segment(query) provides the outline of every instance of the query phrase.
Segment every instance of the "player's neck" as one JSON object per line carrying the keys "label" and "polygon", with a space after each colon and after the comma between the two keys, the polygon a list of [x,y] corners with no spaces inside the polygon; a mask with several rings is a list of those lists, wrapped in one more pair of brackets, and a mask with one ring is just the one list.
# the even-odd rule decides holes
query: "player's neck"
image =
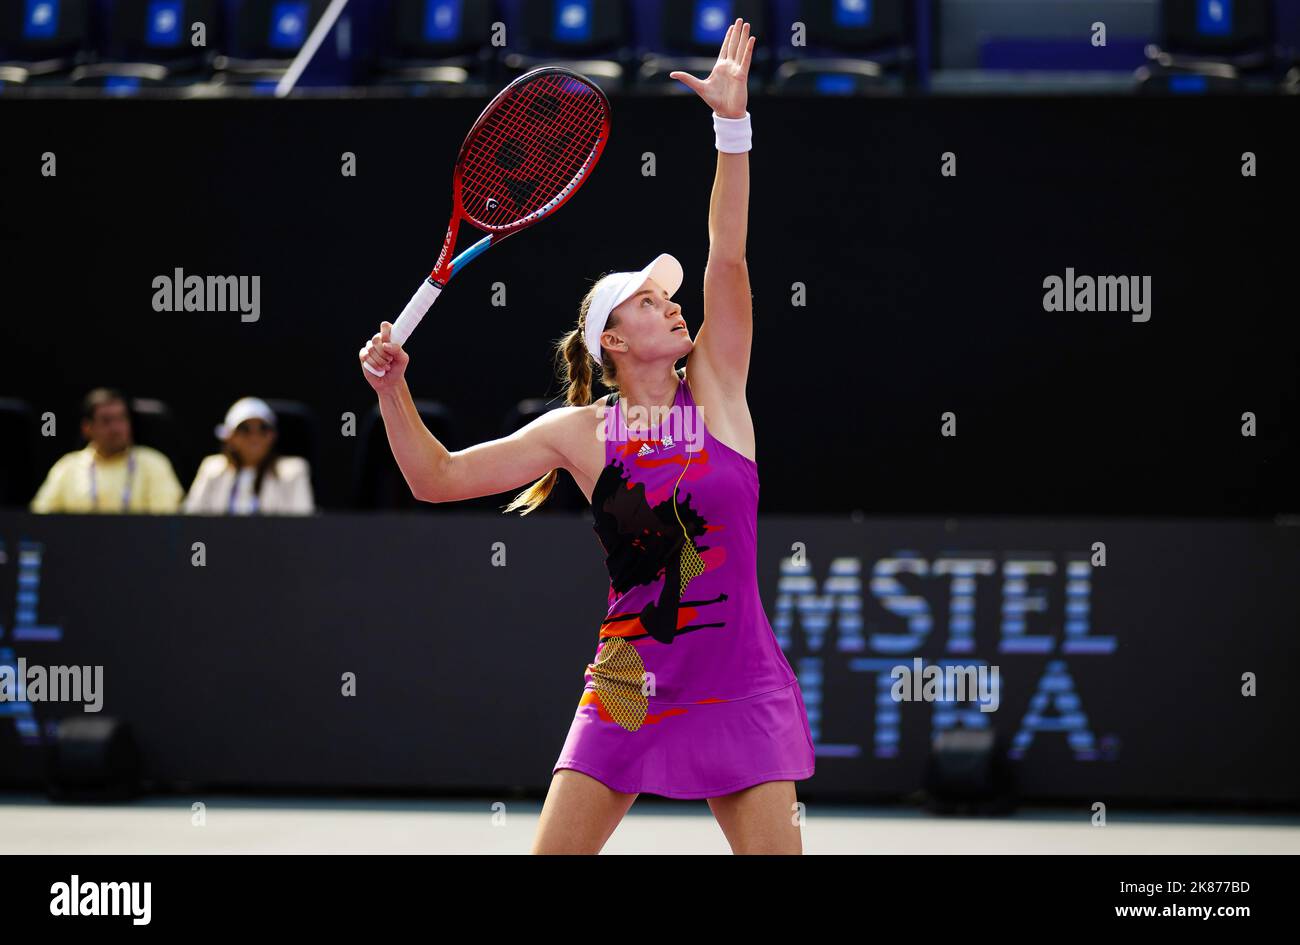
{"label": "player's neck", "polygon": [[620,376],[620,398],[629,426],[635,428],[643,425],[646,419],[664,415],[676,402],[678,388],[681,382],[675,371],[666,376],[658,375],[652,378],[626,380]]}

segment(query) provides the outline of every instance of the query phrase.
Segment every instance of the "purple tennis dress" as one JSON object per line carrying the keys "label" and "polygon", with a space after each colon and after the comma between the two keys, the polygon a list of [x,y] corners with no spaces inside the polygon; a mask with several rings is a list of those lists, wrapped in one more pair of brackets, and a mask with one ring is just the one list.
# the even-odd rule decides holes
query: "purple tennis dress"
{"label": "purple tennis dress", "polygon": [[759,481],[756,463],[713,438],[701,422],[683,372],[672,414],[651,431],[636,417],[637,433],[629,433],[617,393],[610,395],[605,416],[605,466],[593,489],[594,530],[605,552],[611,585],[594,661],[586,667],[584,691],[554,771],[567,767],[590,775],[617,791],[686,799],[716,797],[771,780],[805,780],[814,774],[814,750],[801,690],[763,609],[757,582],[756,530]]}

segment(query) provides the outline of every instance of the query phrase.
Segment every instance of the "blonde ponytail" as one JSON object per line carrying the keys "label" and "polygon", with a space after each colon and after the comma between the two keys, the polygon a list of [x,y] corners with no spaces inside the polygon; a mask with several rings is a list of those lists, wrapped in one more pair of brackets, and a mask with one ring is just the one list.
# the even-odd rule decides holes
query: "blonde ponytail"
{"label": "blonde ponytail", "polygon": [[[606,354],[602,364],[598,365],[587,349],[584,341],[585,321],[599,281],[585,295],[580,305],[577,327],[563,335],[556,345],[555,358],[557,374],[566,388],[566,405],[571,406],[587,406],[593,402],[593,365],[599,370],[599,381],[603,386],[616,390],[615,367],[612,359]],[[558,479],[559,469],[554,469],[514,498],[503,510],[509,512],[523,508],[521,514],[526,515],[540,507],[548,498]],[[617,317],[611,312],[606,328],[616,327]]]}

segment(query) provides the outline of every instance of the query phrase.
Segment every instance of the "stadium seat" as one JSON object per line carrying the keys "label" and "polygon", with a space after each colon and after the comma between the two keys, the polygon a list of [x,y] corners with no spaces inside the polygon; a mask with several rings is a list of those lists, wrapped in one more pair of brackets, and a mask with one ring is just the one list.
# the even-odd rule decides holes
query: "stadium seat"
{"label": "stadium seat", "polygon": [[911,4],[904,0],[775,0],[775,23],[804,23],[806,46],[793,46],[790,35],[781,36],[776,46],[781,62],[773,76],[771,90],[779,93],[841,95],[899,92],[913,81],[914,47]]}
{"label": "stadium seat", "polygon": [[702,78],[710,73],[717,59],[720,45],[728,27],[739,16],[751,24],[751,33],[757,37],[750,70],[750,92],[760,91],[771,59],[772,38],[769,33],[765,2],[760,0],[651,0],[636,5],[636,47],[640,62],[636,80],[641,87],[673,94],[694,94],[686,85],[670,77],[671,71],[685,71]]}
{"label": "stadium seat", "polygon": [[1144,95],[1183,95],[1230,94],[1244,91],[1245,85],[1241,78],[1225,67],[1206,64],[1194,71],[1168,70],[1145,66],[1138,70],[1137,92]]}
{"label": "stadium seat", "polygon": [[25,401],[0,397],[0,443],[4,443],[0,455],[0,506],[25,506],[33,497],[38,486],[36,446],[39,433],[34,412]]}
{"label": "stadium seat", "polygon": [[1272,0],[1162,0],[1160,7],[1161,42],[1147,50],[1148,61],[1137,70],[1138,91],[1145,93],[1192,93],[1244,91],[1253,85],[1274,82],[1274,77],[1267,75],[1278,63],[1275,51]]}
{"label": "stadium seat", "polygon": [[201,432],[183,427],[176,419],[170,406],[159,399],[135,397],[129,401],[133,441],[140,445],[151,447],[163,453],[169,460],[182,487],[188,488],[196,473],[204,451],[201,443],[209,443],[209,439],[200,440]]}
{"label": "stadium seat", "polygon": [[327,0],[238,0],[229,11],[228,34],[229,54],[216,56],[214,65],[225,82],[231,84],[266,86],[282,77],[327,6]]}
{"label": "stadium seat", "polygon": [[[355,468],[354,485],[355,506],[360,509],[377,510],[402,510],[417,509],[429,511],[445,508],[464,508],[464,503],[446,506],[423,502],[414,497],[392,455],[379,407],[376,403],[362,422],[358,437],[357,463]],[[423,422],[433,435],[450,450],[456,448],[450,444],[458,442],[457,424],[451,410],[441,403],[428,400],[415,400],[415,406]]]}
{"label": "stadium seat", "polygon": [[608,93],[620,91],[625,87],[634,62],[629,5],[625,0],[504,0],[509,41],[502,62],[506,75],[513,77],[543,64],[562,66],[586,75]]}
{"label": "stadium seat", "polygon": [[[550,511],[571,513],[589,508],[589,504],[569,473],[561,471],[554,487],[546,502],[534,514]],[[566,405],[561,398],[549,401],[542,398],[528,398],[518,402],[507,414],[504,421],[502,435],[509,435],[548,412]]]}
{"label": "stadium seat", "polygon": [[316,414],[307,404],[296,400],[266,398],[265,402],[276,415],[277,427],[276,449],[281,455],[301,457],[310,464],[313,488],[316,495],[320,494],[318,454],[319,431]]}
{"label": "stadium seat", "polygon": [[394,0],[388,11],[372,80],[373,84],[446,87],[483,94],[495,76],[496,68],[495,48],[491,45],[494,22],[503,22],[503,14],[493,0]]}
{"label": "stadium seat", "polygon": [[502,427],[501,435],[506,436],[521,428],[546,413],[563,405],[561,400],[550,401],[535,397],[523,399],[510,408],[505,417]]}
{"label": "stadium seat", "polygon": [[[71,81],[74,85],[101,87],[118,94],[128,94],[141,88],[189,83],[209,77],[220,39],[220,21],[215,0],[116,0],[105,9],[107,39],[99,61],[81,65],[72,72]],[[193,25],[203,23],[205,46],[193,46]]]}
{"label": "stadium seat", "polygon": [[10,0],[0,5],[0,83],[20,85],[43,76],[57,76],[65,73],[90,57],[91,37],[90,0]]}
{"label": "stadium seat", "polygon": [[0,65],[0,91],[7,87],[20,87],[26,84],[29,74],[25,69],[20,66],[8,65]]}

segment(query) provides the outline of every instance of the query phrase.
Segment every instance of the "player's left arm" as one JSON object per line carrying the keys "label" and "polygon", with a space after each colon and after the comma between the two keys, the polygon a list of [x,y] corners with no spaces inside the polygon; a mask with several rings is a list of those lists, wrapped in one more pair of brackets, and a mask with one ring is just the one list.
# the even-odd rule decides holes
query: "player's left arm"
{"label": "player's left arm", "polygon": [[[703,378],[728,400],[744,401],[752,345],[753,321],[751,288],[745,255],[748,218],[749,184],[749,154],[719,152],[710,202],[708,224],[710,248],[704,279],[704,318],[691,354],[692,374]],[[746,115],[748,73],[755,41],[749,34],[750,26],[739,19],[727,30],[717,62],[709,77],[702,81],[682,72],[670,73],[697,93],[721,119],[739,119]]]}
{"label": "player's left arm", "polygon": [[745,253],[748,193],[748,154],[718,153],[718,165],[709,211],[710,250],[704,277],[704,316],[692,353],[692,361],[701,365],[727,397],[743,400],[749,367],[753,332],[752,294]]}

